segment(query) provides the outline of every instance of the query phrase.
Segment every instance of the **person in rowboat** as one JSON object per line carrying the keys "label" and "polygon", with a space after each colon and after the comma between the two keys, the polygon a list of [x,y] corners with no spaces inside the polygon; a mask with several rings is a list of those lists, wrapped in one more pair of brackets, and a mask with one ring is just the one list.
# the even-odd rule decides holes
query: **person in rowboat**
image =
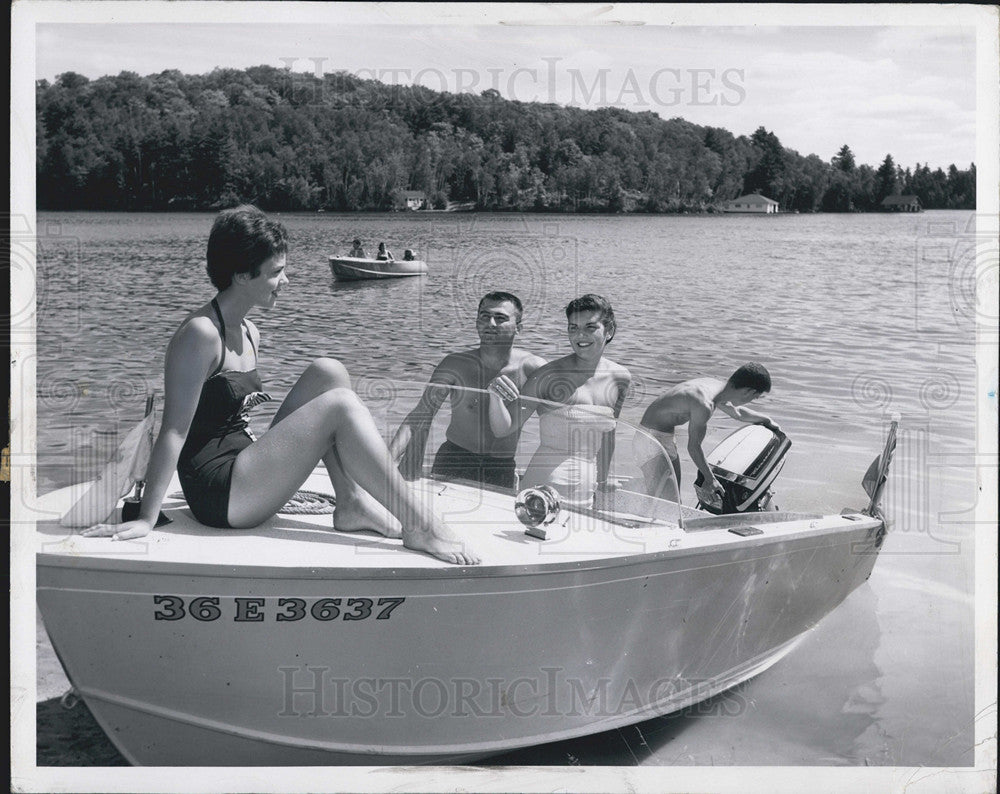
{"label": "person in rowboat", "polygon": [[[616,333],[616,322],[611,304],[600,295],[587,294],[570,302],[565,309],[571,354],[549,363],[535,371],[522,388],[501,372],[489,385],[490,397],[489,417],[492,430],[498,436],[516,432],[536,409],[539,414],[540,445],[529,463],[521,482],[522,487],[552,485],[565,503],[583,507],[590,507],[597,488],[606,483],[614,448],[614,430],[632,377],[626,368],[604,357],[604,349]],[[522,396],[562,404],[559,408],[532,400],[518,400]]]}
{"label": "person in rowboat", "polygon": [[380,242],[378,246],[378,252],[377,250],[376,260],[381,261],[394,261],[393,255],[388,251],[384,242]]}
{"label": "person in rowboat", "polygon": [[361,243],[360,239],[356,238],[353,241],[353,246],[348,255],[348,257],[365,259],[367,258],[367,254]]}
{"label": "person in rowboat", "polygon": [[395,468],[370,413],[351,388],[347,371],[336,359],[317,359],[307,368],[282,403],[268,431],[257,441],[248,427],[249,409],[268,399],[256,370],[260,332],[245,316],[253,308],[272,308],[288,280],[286,273],[287,233],[281,224],[266,217],[258,208],[246,205],[222,212],[215,220],[207,245],[207,272],[218,295],[184,320],[167,347],[165,366],[165,403],[161,428],[153,448],[146,479],[147,483],[138,519],[118,525],[96,525],[81,534],[124,540],[141,537],[153,529],[173,471],[177,470],[190,509],[201,523],[218,528],[254,527],[272,517],[298,489],[321,459],[326,466],[337,498],[332,527],[342,531],[372,530],[389,537],[401,537],[405,546],[455,564],[476,564],[479,558],[417,498]]}
{"label": "person in rowboat", "polygon": [[543,359],[513,345],[522,328],[523,305],[518,297],[508,292],[489,292],[479,302],[475,324],[481,344],[476,348],[449,354],[436,367],[431,377],[432,385],[425,390],[418,404],[398,429],[389,447],[406,478],[413,479],[419,476],[428,434],[434,417],[446,399],[450,398],[451,413],[445,441],[436,452],[432,471],[436,474],[466,479],[510,489],[517,485],[514,458],[517,445],[517,434],[498,437],[491,432],[488,412],[489,400],[483,392],[489,383],[499,375],[520,387],[530,375],[546,363]]}
{"label": "person in rowboat", "polygon": [[712,503],[721,500],[725,492],[708,464],[702,447],[710,417],[718,409],[740,421],[763,425],[776,432],[780,431],[779,425],[766,416],[742,407],[771,390],[771,378],[766,368],[758,363],[750,362],[741,366],[725,381],[707,377],[689,380],[678,384],[656,399],[645,411],[641,423],[660,444],[667,453],[673,468],[673,475],[666,469],[667,463],[661,451],[645,437],[637,436],[635,441],[645,480],[647,494],[674,501],[678,500],[677,486],[681,475],[680,461],[674,437],[675,427],[690,422],[687,450],[704,479],[699,495],[703,502]]}

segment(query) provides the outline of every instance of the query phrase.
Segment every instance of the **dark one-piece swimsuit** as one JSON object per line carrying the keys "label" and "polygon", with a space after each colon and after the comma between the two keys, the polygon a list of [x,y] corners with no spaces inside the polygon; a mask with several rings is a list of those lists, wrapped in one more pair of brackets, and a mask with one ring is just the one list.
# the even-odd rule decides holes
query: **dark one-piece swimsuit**
{"label": "dark one-piece swimsuit", "polygon": [[[249,427],[248,414],[253,407],[271,399],[263,390],[256,368],[249,371],[222,371],[226,348],[226,328],[217,300],[213,299],[211,304],[218,318],[223,345],[222,362],[203,385],[198,404],[186,441],[180,455],[177,468],[181,486],[191,511],[199,522],[213,527],[228,528],[228,507],[233,466],[238,453],[256,440]],[[241,326],[244,330],[256,357],[256,349],[245,326]]]}

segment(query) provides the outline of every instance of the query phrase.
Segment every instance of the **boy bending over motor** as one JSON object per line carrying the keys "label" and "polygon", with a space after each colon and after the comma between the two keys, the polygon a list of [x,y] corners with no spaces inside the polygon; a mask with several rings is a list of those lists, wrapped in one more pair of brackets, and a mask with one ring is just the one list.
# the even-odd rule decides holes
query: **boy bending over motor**
{"label": "boy bending over motor", "polygon": [[[688,453],[705,479],[699,494],[703,502],[717,502],[724,494],[724,489],[713,473],[702,449],[709,419],[717,408],[739,421],[762,425],[778,433],[780,427],[768,417],[743,407],[771,389],[771,379],[767,370],[759,363],[747,363],[737,369],[726,382],[708,377],[689,380],[676,385],[654,401],[646,410],[640,424],[657,439],[669,455],[674,473],[673,478],[659,449],[651,449],[641,452],[645,462],[642,467],[648,494],[678,502],[678,486],[681,474],[679,457],[674,438],[675,427],[689,422]],[[637,434],[637,441],[645,441],[648,447],[654,446]]]}

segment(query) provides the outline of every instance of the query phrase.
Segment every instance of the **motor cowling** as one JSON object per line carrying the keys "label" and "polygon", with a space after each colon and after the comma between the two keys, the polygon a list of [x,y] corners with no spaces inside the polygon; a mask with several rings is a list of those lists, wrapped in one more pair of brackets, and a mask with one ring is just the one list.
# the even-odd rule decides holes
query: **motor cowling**
{"label": "motor cowling", "polygon": [[777,509],[773,504],[774,493],[771,486],[783,467],[791,442],[783,433],[773,431],[761,425],[751,425],[740,428],[723,439],[706,457],[716,478],[725,489],[722,500],[711,500],[703,490],[704,478],[700,471],[695,481],[695,489],[699,496],[698,508],[716,514],[759,512]]}

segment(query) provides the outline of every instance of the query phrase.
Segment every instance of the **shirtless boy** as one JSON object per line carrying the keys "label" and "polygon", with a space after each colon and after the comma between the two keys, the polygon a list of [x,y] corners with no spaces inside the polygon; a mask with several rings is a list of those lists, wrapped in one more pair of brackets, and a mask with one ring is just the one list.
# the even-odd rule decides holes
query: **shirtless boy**
{"label": "shirtless boy", "polygon": [[653,402],[644,413],[641,423],[662,445],[670,457],[676,479],[669,476],[662,454],[651,455],[643,468],[648,494],[677,502],[677,485],[680,481],[680,461],[674,438],[674,429],[690,421],[688,437],[688,452],[704,479],[702,489],[706,497],[703,501],[720,499],[724,494],[724,489],[712,472],[702,448],[709,420],[716,408],[742,422],[761,424],[777,432],[781,428],[768,417],[742,407],[772,389],[769,372],[759,363],[747,363],[740,367],[725,381],[707,377],[688,380],[673,387]]}
{"label": "shirtless boy", "polygon": [[445,476],[458,477],[511,489],[516,485],[514,456],[517,448],[518,433],[499,438],[489,429],[489,397],[480,391],[445,388],[451,386],[483,390],[499,375],[504,375],[521,387],[534,371],[546,363],[544,359],[513,346],[521,327],[523,308],[520,299],[508,292],[491,292],[480,300],[475,324],[481,341],[479,347],[447,355],[436,367],[430,381],[441,386],[428,386],[417,405],[397,431],[389,447],[405,478],[414,479],[418,476],[430,427],[434,417],[445,400],[450,397],[451,413],[445,441],[437,451],[432,471]]}

